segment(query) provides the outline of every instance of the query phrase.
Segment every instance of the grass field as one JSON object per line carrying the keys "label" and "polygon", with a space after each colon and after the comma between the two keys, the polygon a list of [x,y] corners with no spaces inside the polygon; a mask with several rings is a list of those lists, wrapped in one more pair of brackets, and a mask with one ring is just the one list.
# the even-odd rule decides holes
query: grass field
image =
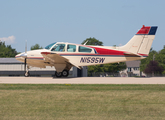
{"label": "grass field", "polygon": [[59,84],[44,85],[10,84],[0,84],[0,120],[79,120],[140,120],[161,120],[165,119],[165,85],[73,85],[68,84],[58,85]]}

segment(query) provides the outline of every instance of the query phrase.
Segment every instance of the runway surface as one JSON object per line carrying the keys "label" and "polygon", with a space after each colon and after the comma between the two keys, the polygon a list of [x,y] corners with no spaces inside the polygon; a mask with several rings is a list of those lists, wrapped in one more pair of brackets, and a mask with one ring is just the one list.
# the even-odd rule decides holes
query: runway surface
{"label": "runway surface", "polygon": [[0,84],[165,84],[165,77],[159,77],[143,78],[125,77],[87,77],[69,78],[61,78],[43,77],[0,77]]}

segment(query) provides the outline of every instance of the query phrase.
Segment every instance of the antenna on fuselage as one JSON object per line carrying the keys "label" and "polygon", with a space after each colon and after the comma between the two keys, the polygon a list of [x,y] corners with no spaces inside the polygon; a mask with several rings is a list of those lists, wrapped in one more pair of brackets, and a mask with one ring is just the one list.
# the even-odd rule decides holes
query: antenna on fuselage
{"label": "antenna on fuselage", "polygon": [[87,44],[89,40],[88,40],[82,45],[86,45]]}

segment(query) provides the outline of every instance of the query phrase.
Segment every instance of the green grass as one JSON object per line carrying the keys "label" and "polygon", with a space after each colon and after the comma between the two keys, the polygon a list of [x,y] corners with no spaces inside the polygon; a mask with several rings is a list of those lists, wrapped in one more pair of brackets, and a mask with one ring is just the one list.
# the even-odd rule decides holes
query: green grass
{"label": "green grass", "polygon": [[119,120],[152,120],[165,119],[165,85],[78,85],[66,84],[60,85],[56,84],[46,85],[16,84],[0,84],[0,120],[78,120],[76,119],[85,120]]}

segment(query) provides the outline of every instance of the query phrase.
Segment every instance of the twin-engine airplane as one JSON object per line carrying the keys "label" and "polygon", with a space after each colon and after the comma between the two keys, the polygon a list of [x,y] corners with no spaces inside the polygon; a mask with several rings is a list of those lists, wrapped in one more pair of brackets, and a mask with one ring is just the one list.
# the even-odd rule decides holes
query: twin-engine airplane
{"label": "twin-engine airplane", "polygon": [[[56,42],[49,45],[44,48],[46,49],[35,50],[29,51],[16,55],[16,59],[20,61],[25,63],[25,68],[26,66],[26,62],[29,69],[30,65],[32,67],[37,67],[44,68],[47,66],[54,66],[56,70],[55,74],[57,78],[58,77],[67,77],[72,66],[76,66],[77,68],[81,69],[81,66],[87,66],[94,65],[111,63],[120,62],[130,61],[143,59],[147,57],[149,53],[152,43],[154,39],[157,28],[157,26],[144,26],[143,24],[143,26],[133,37],[126,45],[119,47],[99,46],[92,46],[76,44],[60,42]],[[25,73],[25,76],[29,76],[28,68]]]}

